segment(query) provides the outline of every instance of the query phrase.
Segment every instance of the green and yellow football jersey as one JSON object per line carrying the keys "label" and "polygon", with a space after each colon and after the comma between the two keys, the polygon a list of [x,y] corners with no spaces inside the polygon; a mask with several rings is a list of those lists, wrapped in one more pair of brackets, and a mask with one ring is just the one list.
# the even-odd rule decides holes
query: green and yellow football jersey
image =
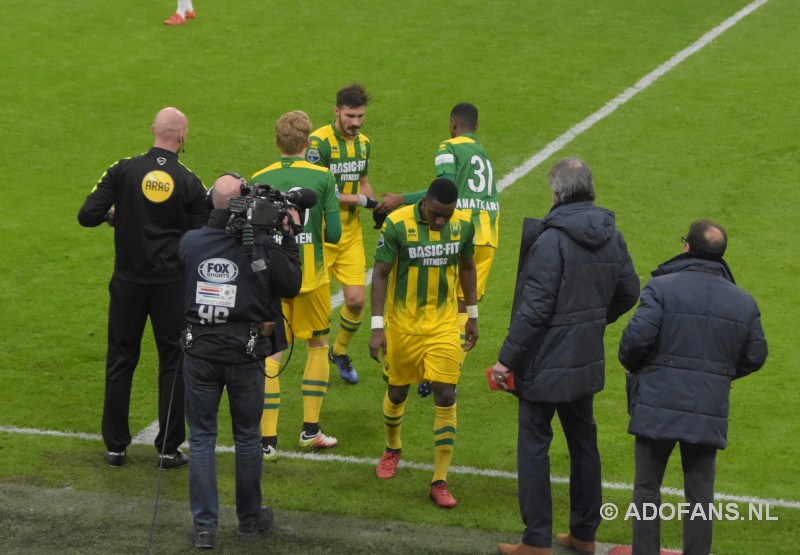
{"label": "green and yellow football jersey", "polygon": [[302,279],[301,294],[310,291],[330,282],[324,261],[323,249],[325,222],[325,215],[339,211],[335,179],[333,174],[325,168],[310,163],[299,157],[282,157],[281,160],[255,173],[251,180],[251,184],[267,184],[285,193],[298,188],[311,189],[319,199],[315,206],[305,211],[304,231],[295,237],[299,248],[302,267]]}
{"label": "green and yellow football jersey", "polygon": [[458,200],[457,207],[470,213],[475,229],[475,245],[498,247],[499,238],[499,215],[500,209],[497,191],[495,187],[493,169],[486,151],[474,135],[469,133],[441,142],[435,158],[436,177],[454,176],[458,191]]}
{"label": "green and yellow football jersey", "polygon": [[[352,141],[340,133],[332,123],[313,132],[309,138],[309,147],[306,152],[306,159],[311,163],[328,168],[334,174],[339,192],[345,194],[358,194],[361,176],[367,176],[370,151],[370,143],[368,138],[360,132]],[[361,233],[358,206],[347,204],[340,204],[343,232],[356,230]]]}
{"label": "green and yellow football jersey", "polygon": [[456,281],[458,277],[458,257],[472,257],[474,252],[474,228],[468,212],[456,210],[451,219],[440,231],[432,231],[420,215],[420,203],[400,208],[390,214],[383,226],[374,260],[393,265],[388,281],[384,315],[386,327],[401,333],[413,335],[424,335],[438,333],[449,328],[458,327],[457,316]]}

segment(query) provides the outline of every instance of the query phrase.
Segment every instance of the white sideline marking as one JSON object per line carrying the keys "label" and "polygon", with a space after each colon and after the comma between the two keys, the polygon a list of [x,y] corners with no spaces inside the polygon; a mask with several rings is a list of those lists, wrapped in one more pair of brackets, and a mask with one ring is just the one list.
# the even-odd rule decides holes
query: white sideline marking
{"label": "white sideline marking", "polygon": [[158,420],[155,420],[136,435],[132,440],[133,443],[140,444],[150,444],[154,443],[156,437],[157,437],[159,429],[159,425]]}
{"label": "white sideline marking", "polygon": [[[292,459],[322,462],[330,462],[374,466],[380,461],[376,458],[366,458],[329,454],[306,453],[289,451],[279,451],[279,457],[285,459]],[[0,433],[10,433],[26,435],[38,435],[67,438],[73,438],[102,441],[101,435],[97,434],[66,432],[4,426],[0,426]],[[790,509],[800,509],[800,501],[795,501],[780,499],[762,498],[721,493],[714,493],[715,500],[768,504],[772,506]],[[516,480],[517,476],[516,472],[455,465],[449,469],[449,473],[490,477]],[[399,467],[417,470],[433,471],[433,465],[428,463],[418,463],[400,460]],[[610,490],[632,491],[633,486],[629,484],[603,481],[603,488]],[[661,494],[675,496],[684,497],[684,490],[675,488],[663,487]],[[569,478],[551,475],[551,482],[558,484],[569,484]],[[219,453],[235,453],[234,447],[218,445],[215,450]],[[153,441],[142,441],[134,439],[132,443],[150,445]]]}
{"label": "white sideline marking", "polygon": [[713,40],[748,15],[766,3],[769,0],[756,0],[705,34],[693,44],[676,54],[666,62],[642,78],[634,85],[617,96],[600,109],[567,131],[501,179],[496,186],[499,193],[527,174],[578,136],[609,115],[686,59],[707,45]]}

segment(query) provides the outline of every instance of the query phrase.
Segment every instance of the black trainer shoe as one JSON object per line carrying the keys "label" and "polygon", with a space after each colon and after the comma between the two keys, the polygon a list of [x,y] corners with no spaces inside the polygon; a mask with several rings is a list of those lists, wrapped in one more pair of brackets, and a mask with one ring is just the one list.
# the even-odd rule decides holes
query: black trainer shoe
{"label": "black trainer shoe", "polygon": [[121,452],[113,452],[109,451],[104,454],[104,458],[109,466],[114,467],[118,467],[122,466],[125,461],[126,457],[126,449]]}
{"label": "black trainer shoe", "polygon": [[262,507],[261,512],[256,520],[254,520],[247,522],[239,522],[239,536],[254,536],[260,534],[264,534],[272,528],[274,518],[272,509],[269,507]]}
{"label": "black trainer shoe", "polygon": [[216,530],[200,527],[195,525],[189,534],[189,540],[193,543],[194,547],[202,549],[213,549],[215,546],[216,534]]}
{"label": "black trainer shoe", "polygon": [[358,374],[352,364],[352,361],[347,354],[339,355],[334,354],[333,347],[329,347],[329,360],[336,365],[342,378],[347,382],[351,384],[357,384],[359,380]]}
{"label": "black trainer shoe", "polygon": [[173,455],[159,455],[158,460],[158,468],[166,470],[177,468],[188,464],[189,460],[189,456],[185,454],[179,449]]}

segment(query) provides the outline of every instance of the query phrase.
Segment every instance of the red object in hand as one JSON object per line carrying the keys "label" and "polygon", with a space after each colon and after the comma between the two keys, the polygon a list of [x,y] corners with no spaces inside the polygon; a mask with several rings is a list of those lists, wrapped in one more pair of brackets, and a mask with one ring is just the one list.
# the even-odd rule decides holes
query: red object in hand
{"label": "red object in hand", "polygon": [[[486,370],[487,380],[489,385],[489,389],[494,391],[497,390],[504,390],[501,386],[494,381],[492,368],[487,368]],[[515,389],[514,378],[513,371],[508,374],[508,377],[505,382],[507,387],[507,391],[511,391]]]}

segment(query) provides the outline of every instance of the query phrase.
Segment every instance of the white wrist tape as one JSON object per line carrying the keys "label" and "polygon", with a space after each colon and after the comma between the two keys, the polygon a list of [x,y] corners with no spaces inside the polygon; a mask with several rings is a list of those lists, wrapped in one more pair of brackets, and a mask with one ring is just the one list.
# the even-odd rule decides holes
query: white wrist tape
{"label": "white wrist tape", "polygon": [[383,316],[372,316],[371,319],[371,329],[383,329],[384,327],[384,320]]}
{"label": "white wrist tape", "polygon": [[466,311],[468,318],[473,319],[477,319],[478,317],[478,306],[476,305],[469,305],[467,306],[466,307]]}

